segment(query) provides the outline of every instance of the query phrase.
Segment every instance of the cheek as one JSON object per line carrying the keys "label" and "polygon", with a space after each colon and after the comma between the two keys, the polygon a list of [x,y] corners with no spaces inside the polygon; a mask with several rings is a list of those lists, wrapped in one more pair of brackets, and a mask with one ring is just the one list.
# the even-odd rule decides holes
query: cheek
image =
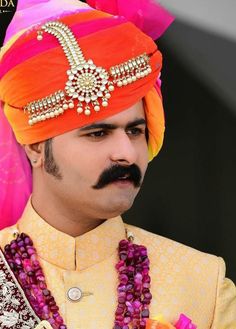
{"label": "cheek", "polygon": [[66,143],[55,143],[55,146],[53,152],[56,163],[57,163],[64,178],[71,179],[71,180],[80,178],[78,179],[91,182],[94,184],[104,169],[106,165],[106,160],[104,160],[105,157],[102,153],[98,146],[91,144],[83,143],[79,143],[77,139],[77,141],[73,143],[71,141]]}

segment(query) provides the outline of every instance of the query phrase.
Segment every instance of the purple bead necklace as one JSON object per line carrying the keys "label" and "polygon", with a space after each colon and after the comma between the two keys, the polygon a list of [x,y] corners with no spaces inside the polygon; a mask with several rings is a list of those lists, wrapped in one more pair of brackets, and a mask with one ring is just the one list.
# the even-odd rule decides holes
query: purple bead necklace
{"label": "purple bead necklace", "polygon": [[[152,296],[150,292],[149,260],[147,254],[147,250],[144,246],[134,244],[132,235],[126,240],[121,240],[118,247],[119,255],[119,260],[116,267],[118,273],[119,283],[117,288],[118,296],[118,303],[115,314],[114,329],[145,329],[146,324],[146,320],[149,316],[149,306]],[[9,244],[4,247],[5,255],[9,265],[23,289],[27,298],[38,317],[43,320],[47,320],[51,325],[53,329],[66,329],[67,327],[59,313],[59,308],[56,304],[55,300],[51,293],[47,288],[45,276],[38,260],[37,253],[32,241],[28,235],[21,233]]]}

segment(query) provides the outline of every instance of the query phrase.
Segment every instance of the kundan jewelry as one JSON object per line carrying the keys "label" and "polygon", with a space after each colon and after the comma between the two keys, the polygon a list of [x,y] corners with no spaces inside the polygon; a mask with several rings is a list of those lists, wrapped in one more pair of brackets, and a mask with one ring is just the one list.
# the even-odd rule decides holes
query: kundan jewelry
{"label": "kundan jewelry", "polygon": [[[149,307],[152,297],[150,290],[149,261],[146,246],[138,245],[133,243],[133,235],[127,232],[127,240],[121,240],[118,247],[119,260],[116,266],[119,282],[117,289],[118,297],[118,304],[115,313],[115,317],[113,329],[144,329],[146,326],[146,320],[149,316]],[[38,260],[37,253],[32,241],[30,237],[24,233],[18,233],[13,241],[4,247],[6,260],[18,281],[23,289],[26,296],[35,312],[40,319],[48,321],[54,329],[65,329],[67,328],[59,312],[59,308],[55,300],[47,286],[45,276]]]}
{"label": "kundan jewelry", "polygon": [[44,33],[52,34],[58,41],[64,52],[70,66],[67,72],[68,80],[65,84],[64,90],[59,90],[52,94],[41,99],[35,100],[27,104],[24,108],[24,112],[28,114],[29,118],[28,122],[31,126],[39,122],[54,118],[62,114],[67,110],[72,110],[77,106],[76,110],[79,115],[83,113],[88,117],[92,111],[99,112],[102,107],[107,108],[111,94],[116,87],[123,87],[135,82],[149,75],[152,71],[150,63],[150,57],[145,53],[122,63],[118,63],[107,71],[105,68],[95,65],[92,59],[86,60],[78,43],[74,34],[68,26],[59,21],[49,21],[40,27],[37,33],[37,40],[42,42]]}

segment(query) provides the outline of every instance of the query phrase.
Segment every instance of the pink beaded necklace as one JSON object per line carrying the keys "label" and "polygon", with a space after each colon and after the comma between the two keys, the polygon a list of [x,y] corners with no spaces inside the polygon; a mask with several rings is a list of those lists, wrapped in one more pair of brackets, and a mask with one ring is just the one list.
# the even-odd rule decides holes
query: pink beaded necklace
{"label": "pink beaded necklace", "polygon": [[[116,266],[119,282],[117,289],[118,297],[118,304],[115,313],[115,319],[113,329],[145,329],[146,324],[146,320],[149,316],[149,307],[152,297],[150,290],[149,261],[146,247],[141,245],[134,244],[132,236],[125,240],[120,240],[118,248],[119,260]],[[32,241],[28,235],[21,233],[9,244],[4,247],[5,255],[9,265],[23,289],[27,298],[38,317],[43,320],[47,320],[51,325],[53,329],[66,329],[67,327],[59,313],[59,308],[56,304],[55,300],[51,293],[47,288],[45,276],[38,260],[37,253]]]}

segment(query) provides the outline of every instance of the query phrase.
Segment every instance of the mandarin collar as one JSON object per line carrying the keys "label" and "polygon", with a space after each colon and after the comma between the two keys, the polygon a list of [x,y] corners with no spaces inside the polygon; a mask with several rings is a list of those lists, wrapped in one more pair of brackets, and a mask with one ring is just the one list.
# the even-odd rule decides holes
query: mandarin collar
{"label": "mandarin collar", "polygon": [[117,252],[118,245],[120,240],[125,239],[126,235],[125,227],[121,217],[120,216],[106,220],[100,225],[94,229],[78,237],[73,237],[56,229],[47,223],[33,208],[30,200],[29,200],[22,216],[17,224],[17,228],[20,233],[24,232],[30,236],[37,251],[38,256],[42,259],[61,268],[68,270],[75,270],[80,271],[104,260]]}

